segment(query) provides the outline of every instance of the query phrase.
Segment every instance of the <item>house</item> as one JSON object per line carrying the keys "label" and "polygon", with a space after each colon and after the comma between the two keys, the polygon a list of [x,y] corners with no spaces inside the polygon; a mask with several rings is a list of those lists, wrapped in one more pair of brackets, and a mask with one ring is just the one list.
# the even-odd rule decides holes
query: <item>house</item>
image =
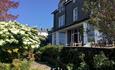
{"label": "house", "polygon": [[97,29],[93,26],[89,24],[88,25],[89,14],[87,14],[82,10],[83,6],[83,0],[60,0],[58,5],[58,9],[57,9],[51,14],[55,15],[53,16],[54,18],[54,22],[52,32],[52,44],[58,45],[73,46],[82,46],[86,45],[91,42],[92,42],[92,41],[96,43],[97,41],[101,39],[100,35],[101,35],[98,30],[99,29]]}
{"label": "house", "polygon": [[48,30],[44,29],[41,28],[39,31],[38,35],[46,37],[48,36]]}

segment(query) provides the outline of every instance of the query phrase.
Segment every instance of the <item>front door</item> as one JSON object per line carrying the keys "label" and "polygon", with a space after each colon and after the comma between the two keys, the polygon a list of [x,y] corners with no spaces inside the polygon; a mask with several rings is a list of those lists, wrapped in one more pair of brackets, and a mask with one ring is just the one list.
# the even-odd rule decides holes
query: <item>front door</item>
{"label": "front door", "polygon": [[79,41],[79,33],[77,29],[73,30],[72,31],[71,38],[71,42],[74,43],[78,43]]}

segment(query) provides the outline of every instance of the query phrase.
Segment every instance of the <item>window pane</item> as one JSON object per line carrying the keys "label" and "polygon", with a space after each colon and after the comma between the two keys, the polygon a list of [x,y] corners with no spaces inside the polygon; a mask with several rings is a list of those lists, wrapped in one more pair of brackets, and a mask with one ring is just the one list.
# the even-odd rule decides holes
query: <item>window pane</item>
{"label": "window pane", "polygon": [[77,7],[73,9],[73,21],[76,21],[78,18],[78,8]]}
{"label": "window pane", "polygon": [[60,17],[59,18],[59,27],[64,26],[65,22],[65,16],[64,15]]}

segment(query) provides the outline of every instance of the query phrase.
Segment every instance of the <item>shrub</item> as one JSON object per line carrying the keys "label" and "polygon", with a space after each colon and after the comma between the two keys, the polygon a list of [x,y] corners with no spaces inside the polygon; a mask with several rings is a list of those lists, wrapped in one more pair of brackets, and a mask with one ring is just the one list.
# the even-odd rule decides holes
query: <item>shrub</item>
{"label": "shrub", "polygon": [[30,66],[32,62],[33,61],[22,60],[24,61],[22,61],[18,59],[14,59],[12,63],[8,64],[4,63],[0,63],[0,70],[30,70]]}
{"label": "shrub", "polygon": [[[34,48],[38,48],[40,44],[40,40],[44,39],[44,38],[38,35],[38,31],[39,32],[37,29],[21,24],[17,22],[0,22],[0,53],[1,58],[0,59],[2,62],[12,62],[12,59],[20,58],[24,58],[22,57],[26,55],[24,54]],[[4,52],[5,53],[5,57],[3,56],[1,56]],[[6,58],[7,56],[7,60]]]}
{"label": "shrub", "polygon": [[0,63],[0,70],[11,70],[10,64],[8,64]]}
{"label": "shrub", "polygon": [[113,58],[115,57],[115,55],[113,54],[115,51],[108,49],[101,49],[87,48],[63,48],[63,50],[61,50],[61,52],[59,56],[61,62],[66,65],[69,70],[115,70],[115,62]]}
{"label": "shrub", "polygon": [[109,57],[108,59],[102,51],[100,54],[96,54],[93,59],[94,59],[94,66],[96,69],[100,69],[100,70],[104,69],[109,70],[111,67],[111,70],[112,70],[115,64],[115,62],[111,60],[109,60]]}
{"label": "shrub", "polygon": [[69,70],[73,70],[74,66],[74,64],[67,64],[67,69]]}
{"label": "shrub", "polygon": [[89,70],[89,66],[84,62],[81,62],[79,68],[78,66],[78,70]]}
{"label": "shrub", "polygon": [[42,47],[38,50],[41,50],[39,51],[41,56],[41,60],[44,61],[45,61],[49,64],[53,66],[51,67],[58,68],[62,68],[64,70],[115,70],[115,58],[114,60],[115,56],[114,53],[115,53],[114,49],[110,50],[111,49],[104,49],[106,48],[102,49],[88,48],[74,48],[76,47],[72,48],[74,47],[68,48],[70,47],[66,48],[63,48],[59,46],[53,45],[48,45],[44,47]]}
{"label": "shrub", "polygon": [[30,64],[31,66],[32,61],[23,60],[21,63],[20,68],[22,70],[29,70],[30,68]]}
{"label": "shrub", "polygon": [[39,49],[42,56],[47,56],[52,58],[57,59],[57,57],[58,57],[61,50],[63,46],[55,45],[53,45],[49,44],[49,45],[42,47]]}
{"label": "shrub", "polygon": [[41,61],[43,61],[47,62],[52,65],[57,66],[58,64],[59,57],[61,50],[63,47],[64,46],[57,45],[53,45],[49,44],[49,45],[42,47],[39,49],[41,57]]}

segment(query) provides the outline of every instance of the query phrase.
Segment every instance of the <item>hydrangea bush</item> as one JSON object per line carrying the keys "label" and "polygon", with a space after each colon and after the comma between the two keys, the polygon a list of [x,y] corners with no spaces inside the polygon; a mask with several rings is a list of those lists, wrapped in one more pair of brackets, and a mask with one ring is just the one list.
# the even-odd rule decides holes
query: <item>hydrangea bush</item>
{"label": "hydrangea bush", "polygon": [[43,39],[44,39],[44,38],[38,35],[38,33],[39,31],[35,28],[30,27],[26,25],[18,23],[19,22],[14,22],[8,21],[10,22],[0,22],[0,50],[7,52],[11,54],[14,52],[16,52],[16,53],[23,50],[23,51],[26,50],[30,49],[31,48],[38,48],[40,44],[40,40]]}

